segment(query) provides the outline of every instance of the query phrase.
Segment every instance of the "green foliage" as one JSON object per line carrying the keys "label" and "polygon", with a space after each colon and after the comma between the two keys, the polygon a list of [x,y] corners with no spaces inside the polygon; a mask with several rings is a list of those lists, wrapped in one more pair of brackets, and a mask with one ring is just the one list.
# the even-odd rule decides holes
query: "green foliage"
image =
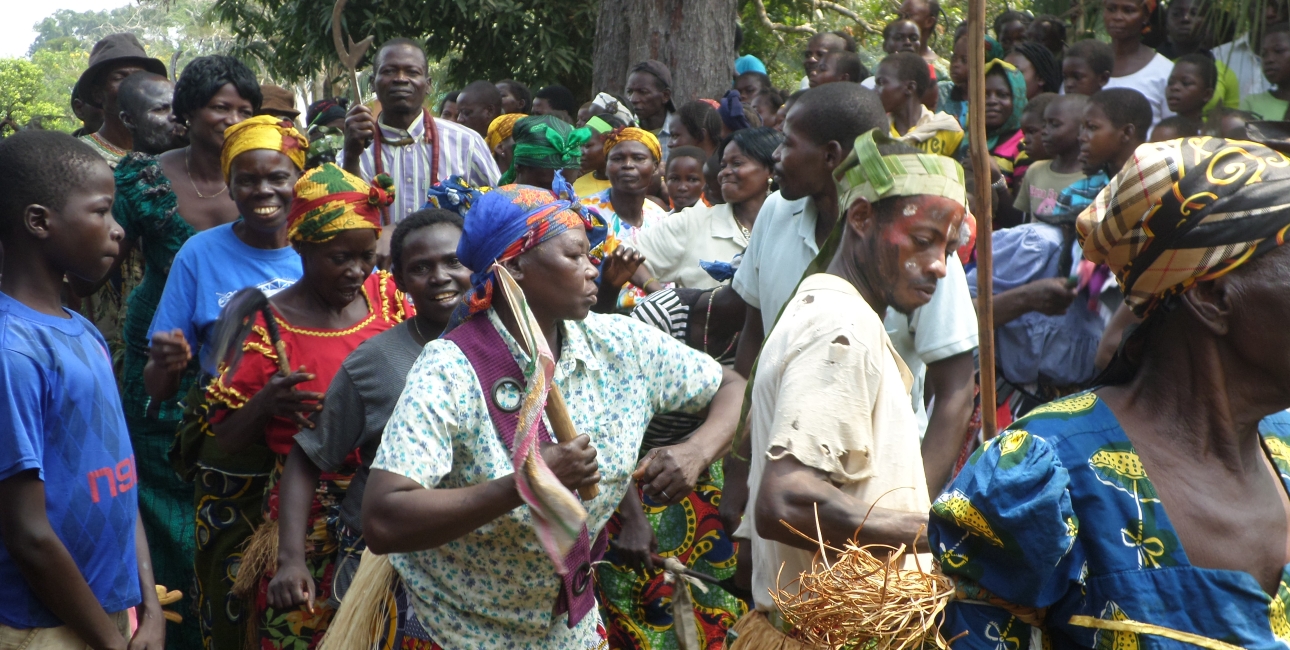
{"label": "green foliage", "polygon": [[[445,86],[459,88],[472,80],[514,78],[534,87],[559,82],[576,91],[590,84],[591,56],[598,4],[592,0],[354,0],[344,10],[344,29],[355,41],[372,34],[377,44],[394,37],[408,37],[424,42],[429,58],[444,63]],[[271,75],[285,81],[303,80],[338,64],[331,34],[331,15],[335,0],[215,0],[213,13],[237,35],[234,52],[260,60]],[[378,48],[374,45],[363,65],[369,65]]]}
{"label": "green foliage", "polygon": [[47,125],[52,121],[56,121],[64,112],[61,106],[50,101],[43,92],[44,75],[38,65],[25,59],[17,58],[0,58],[0,122],[0,132],[27,125],[34,120]]}

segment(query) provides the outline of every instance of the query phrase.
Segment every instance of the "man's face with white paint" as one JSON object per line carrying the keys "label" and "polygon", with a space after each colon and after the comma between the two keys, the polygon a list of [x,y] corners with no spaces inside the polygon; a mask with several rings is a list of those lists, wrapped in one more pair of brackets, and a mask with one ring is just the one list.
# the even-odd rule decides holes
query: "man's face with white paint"
{"label": "man's face with white paint", "polygon": [[877,279],[877,286],[889,307],[907,315],[930,301],[939,279],[946,275],[946,257],[955,253],[960,241],[960,232],[965,212],[964,207],[952,199],[931,195],[890,198],[874,206],[876,214],[872,225],[864,235],[867,250],[863,260],[868,277]]}

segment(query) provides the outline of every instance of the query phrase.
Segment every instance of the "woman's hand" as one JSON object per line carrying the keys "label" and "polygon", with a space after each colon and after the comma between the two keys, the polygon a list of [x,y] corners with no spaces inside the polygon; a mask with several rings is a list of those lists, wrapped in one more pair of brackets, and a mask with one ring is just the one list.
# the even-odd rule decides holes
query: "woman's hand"
{"label": "woman's hand", "polygon": [[139,617],[138,627],[128,643],[128,650],[163,650],[165,646],[166,621],[159,605],[155,607],[141,607],[135,610]]}
{"label": "woman's hand", "polygon": [[178,374],[183,372],[192,357],[191,348],[185,338],[181,329],[175,329],[169,332],[157,332],[153,335],[149,351],[149,360],[168,374]]}
{"label": "woman's hand", "polygon": [[651,572],[657,568],[652,558],[657,549],[657,540],[646,516],[635,485],[629,485],[627,493],[619,506],[619,518],[622,526],[614,544],[618,560],[623,565],[635,570],[642,567]]}
{"label": "woman's hand", "polygon": [[289,419],[302,427],[314,428],[315,424],[306,417],[305,413],[313,413],[322,410],[323,393],[296,390],[295,386],[303,382],[313,380],[316,375],[306,372],[302,365],[295,373],[284,376],[276,372],[264,387],[247,404],[254,403],[258,412]]}
{"label": "woman's hand", "polygon": [[627,246],[620,245],[604,259],[601,269],[601,277],[602,287],[608,282],[608,286],[619,287],[628,282],[641,264],[645,261],[645,257],[639,252]]}
{"label": "woman's hand", "polygon": [[700,475],[708,465],[700,452],[687,443],[682,443],[675,445],[652,449],[638,465],[632,476],[642,488],[647,495],[660,504],[670,505],[679,502],[693,491]]}
{"label": "woman's hand", "polygon": [[549,443],[542,446],[541,451],[543,460],[564,486],[572,490],[596,484],[601,478],[598,469],[596,449],[590,445],[590,439],[585,433],[566,443],[558,444]]}
{"label": "woman's hand", "polygon": [[280,564],[277,572],[267,588],[267,600],[269,605],[277,610],[294,610],[305,604],[311,612],[315,591],[313,580],[308,569],[303,562],[294,562],[287,564]]}

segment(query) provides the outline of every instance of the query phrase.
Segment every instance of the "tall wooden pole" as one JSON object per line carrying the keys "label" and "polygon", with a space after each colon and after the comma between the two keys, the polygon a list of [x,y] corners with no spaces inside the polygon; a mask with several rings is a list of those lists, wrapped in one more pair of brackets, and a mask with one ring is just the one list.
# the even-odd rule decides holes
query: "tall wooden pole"
{"label": "tall wooden pole", "polygon": [[977,261],[978,301],[980,402],[983,437],[988,440],[997,434],[994,334],[993,315],[992,238],[993,192],[991,178],[991,164],[986,134],[984,77],[986,4],[984,0],[970,0],[968,17],[969,59],[970,76],[969,87],[969,119],[970,149],[978,211],[975,215],[977,222],[976,257]]}

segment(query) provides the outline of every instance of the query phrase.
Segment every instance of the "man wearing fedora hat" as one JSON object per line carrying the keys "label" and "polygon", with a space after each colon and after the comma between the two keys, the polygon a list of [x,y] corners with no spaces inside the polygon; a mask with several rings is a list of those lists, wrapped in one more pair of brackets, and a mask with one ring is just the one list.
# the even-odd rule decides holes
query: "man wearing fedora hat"
{"label": "man wearing fedora hat", "polygon": [[84,71],[77,82],[75,91],[81,101],[103,111],[103,124],[97,131],[80,137],[100,154],[112,167],[133,148],[132,134],[121,121],[117,95],[121,82],[135,72],[146,71],[165,77],[167,67],[158,59],[148,57],[142,45],[132,33],[117,33],[106,36],[95,44],[90,55],[88,68]]}
{"label": "man wearing fedora hat", "polygon": [[[672,98],[672,76],[666,65],[656,60],[647,60],[634,65],[629,72],[625,93],[635,111],[641,128],[652,132],[663,144],[670,142],[672,127],[672,120],[676,110]],[[664,163],[667,157],[667,147],[664,146]]]}
{"label": "man wearing fedora hat", "polygon": [[299,128],[296,121],[301,112],[296,108],[296,97],[293,92],[280,86],[269,84],[260,84],[260,88],[263,98],[260,109],[256,115],[271,115],[291,122],[294,127]]}

